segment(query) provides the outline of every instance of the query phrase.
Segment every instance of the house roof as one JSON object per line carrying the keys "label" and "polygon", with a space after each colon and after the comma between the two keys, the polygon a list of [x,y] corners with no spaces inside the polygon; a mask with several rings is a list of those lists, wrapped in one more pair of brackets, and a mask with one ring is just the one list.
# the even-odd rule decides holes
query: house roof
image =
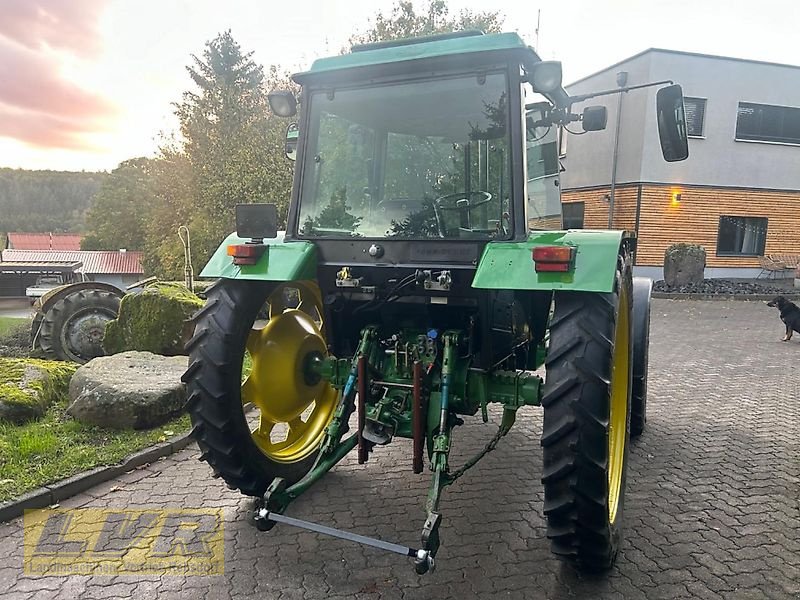
{"label": "house roof", "polygon": [[619,61],[565,85],[568,88],[584,81],[611,70],[649,53],[657,53],[718,60],[753,64],[776,67],[781,67],[795,69],[800,69],[800,65],[796,65],[733,57],[667,49],[659,48],[649,48]]}
{"label": "house roof", "polygon": [[144,273],[142,266],[142,253],[130,251],[78,251],[32,250],[7,249],[2,251],[2,262],[79,262],[84,265],[77,270],[78,273],[91,274],[131,274],[140,275]]}
{"label": "house roof", "polygon": [[81,266],[81,262],[61,262],[23,261],[0,261],[0,273],[29,273],[33,272],[42,273],[68,273],[77,272]]}
{"label": "house roof", "polygon": [[77,234],[51,233],[38,233],[8,232],[6,246],[18,250],[80,250],[81,235]]}

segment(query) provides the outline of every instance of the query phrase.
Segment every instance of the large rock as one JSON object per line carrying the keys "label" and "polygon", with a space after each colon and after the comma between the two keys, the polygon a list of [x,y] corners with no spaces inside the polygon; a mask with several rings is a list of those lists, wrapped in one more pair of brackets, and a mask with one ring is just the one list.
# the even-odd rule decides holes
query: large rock
{"label": "large rock", "polygon": [[78,368],[69,386],[70,404],[66,412],[80,422],[118,429],[144,429],[158,426],[181,412],[186,400],[186,390],[180,379],[187,366],[187,359],[181,356],[173,357],[160,356],[147,352],[129,351],[110,356],[96,358]]}
{"label": "large rock", "polygon": [[182,285],[173,283],[157,283],[147,287],[140,291],[125,295],[121,302],[118,318],[107,323],[103,344],[106,354],[112,354],[133,350],[144,351],[162,355],[172,356],[182,354],[185,343],[192,336],[193,326],[187,320],[203,305],[203,301]]}
{"label": "large rock", "polygon": [[0,358],[0,422],[19,424],[41,417],[50,405],[59,399],[66,396],[71,376],[75,371],[76,365],[69,363],[34,359]]}
{"label": "large rock", "polygon": [[693,244],[680,243],[671,245],[665,252],[664,265],[664,280],[668,286],[684,286],[690,284],[698,284],[703,281],[706,262],[706,252],[702,246]]}

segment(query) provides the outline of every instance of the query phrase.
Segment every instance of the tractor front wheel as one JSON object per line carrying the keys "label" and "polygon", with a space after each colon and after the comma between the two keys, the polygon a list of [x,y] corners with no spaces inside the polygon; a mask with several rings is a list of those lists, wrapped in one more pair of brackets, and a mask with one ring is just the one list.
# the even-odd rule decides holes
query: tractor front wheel
{"label": "tractor front wheel", "polygon": [[553,552],[583,570],[595,571],[609,568],[615,559],[620,543],[627,465],[632,384],[632,288],[630,267],[621,258],[613,293],[557,292],[554,296],[554,311],[551,323],[543,398],[544,418],[542,439],[543,455],[544,510]]}
{"label": "tractor front wheel", "polygon": [[231,280],[221,280],[207,290],[207,303],[195,316],[195,334],[186,346],[190,353],[189,366],[183,378],[188,387],[189,399],[188,407],[194,428],[193,433],[202,452],[201,458],[233,488],[247,495],[261,496],[275,477],[282,477],[290,485],[298,481],[312,468],[327,426],[332,419],[338,399],[338,393],[310,369],[310,365],[327,354],[322,302],[318,286],[312,281],[283,283]]}

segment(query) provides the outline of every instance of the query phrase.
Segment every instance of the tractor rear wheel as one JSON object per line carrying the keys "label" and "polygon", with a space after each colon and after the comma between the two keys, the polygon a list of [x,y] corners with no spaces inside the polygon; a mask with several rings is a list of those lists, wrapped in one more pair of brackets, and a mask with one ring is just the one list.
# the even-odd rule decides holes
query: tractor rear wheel
{"label": "tractor rear wheel", "polygon": [[[247,495],[261,496],[275,477],[285,478],[289,486],[303,477],[313,465],[326,428],[333,417],[339,394],[309,369],[309,365],[327,354],[322,302],[318,285],[310,281],[285,283],[221,280],[207,290],[207,303],[195,316],[195,334],[186,346],[190,353],[189,366],[182,379],[188,384],[189,400],[188,406],[194,428],[193,433],[202,452],[201,458],[232,487]],[[252,407],[255,411],[246,413],[244,407]]]}
{"label": "tractor rear wheel", "polygon": [[40,316],[34,318],[34,341],[45,357],[51,359],[85,363],[94,358],[105,355],[102,345],[106,323],[117,318],[120,304],[120,296],[104,289],[83,288],[67,294],[57,300]]}
{"label": "tractor rear wheel", "polygon": [[544,419],[542,439],[543,455],[544,510],[553,552],[583,570],[594,571],[610,568],[616,557],[620,543],[627,465],[632,379],[632,288],[630,267],[620,259],[613,293],[561,292],[554,293],[554,311],[551,323],[543,399]]}

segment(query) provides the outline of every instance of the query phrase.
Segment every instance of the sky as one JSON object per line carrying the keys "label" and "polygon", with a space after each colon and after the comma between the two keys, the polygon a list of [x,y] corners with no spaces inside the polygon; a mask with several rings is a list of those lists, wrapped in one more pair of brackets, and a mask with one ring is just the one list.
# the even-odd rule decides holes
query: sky
{"label": "sky", "polygon": [[[338,53],[352,33],[367,28],[378,9],[390,13],[394,0],[225,0],[0,0],[0,167],[85,171],[110,170],[127,158],[154,155],[162,138],[174,133],[177,123],[171,110],[191,84],[185,69],[193,54],[202,54],[204,43],[228,28],[245,51],[253,51],[255,60],[265,66],[276,64],[293,71],[304,70],[317,57]],[[557,3],[520,0],[449,0],[450,12],[496,10],[505,15],[505,30],[516,31],[547,60],[561,60],[566,84],[650,47],[655,47],[800,65],[800,45],[797,41],[800,5],[796,0],[575,0]],[[538,37],[535,28],[541,11]]]}

